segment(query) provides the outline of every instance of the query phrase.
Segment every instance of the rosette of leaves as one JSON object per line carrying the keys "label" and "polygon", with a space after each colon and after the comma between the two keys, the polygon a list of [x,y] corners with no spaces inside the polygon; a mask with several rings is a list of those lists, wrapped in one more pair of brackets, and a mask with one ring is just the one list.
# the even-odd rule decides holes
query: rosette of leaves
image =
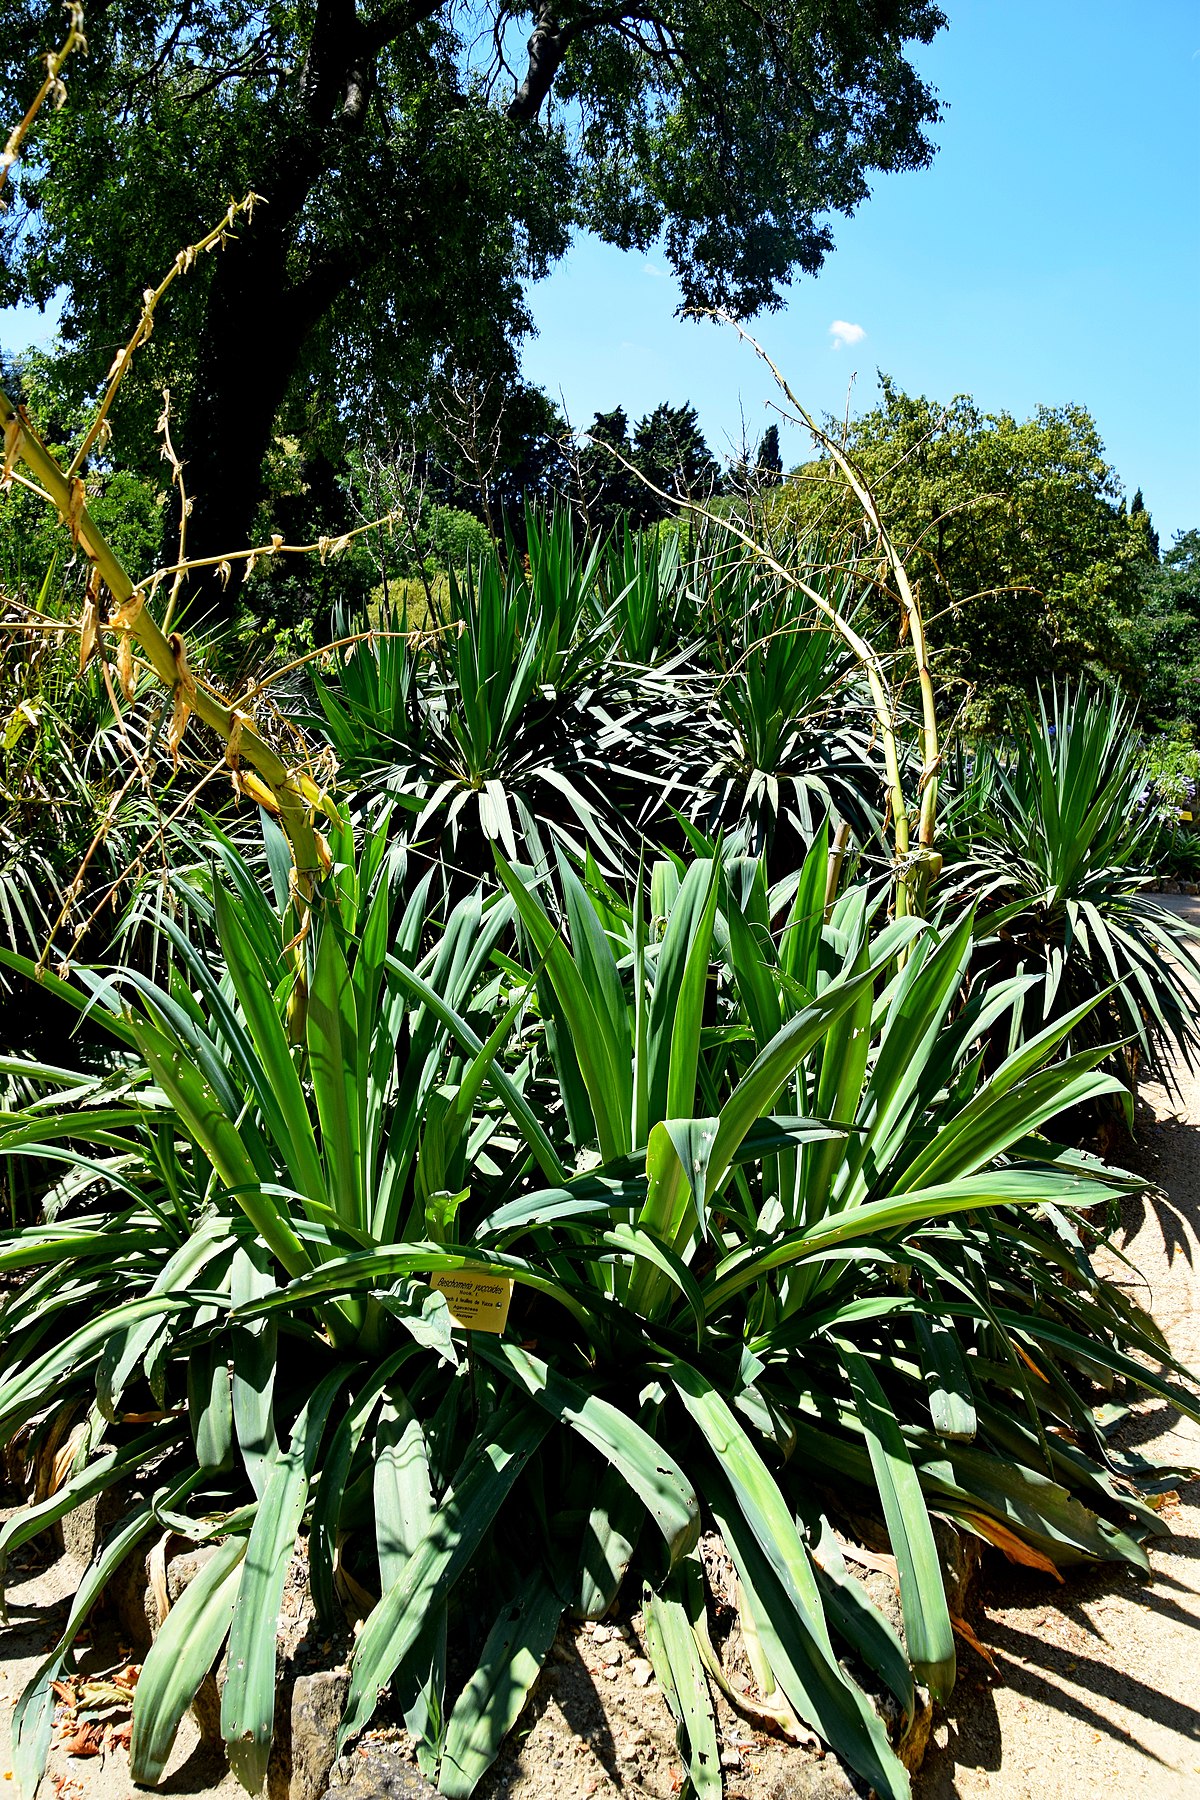
{"label": "rosette of leaves", "polygon": [[[1151,1333],[1086,1273],[1053,1289],[1035,1211],[1109,1200],[1123,1185],[1039,1136],[1055,1109],[1112,1084],[1085,1055],[1056,1063],[1057,1026],[983,1078],[979,1035],[1014,1006],[1021,980],[962,1002],[971,926],[878,925],[860,889],[824,913],[824,843],[782,894],[755,860],[713,857],[659,867],[623,901],[593,864],[548,888],[504,863],[499,897],[469,896],[447,914],[381,831],[358,851],[343,833],[305,934],[306,1001],[295,990],[296,915],[268,905],[243,861],[227,848],[213,902],[220,961],[178,933],[168,986],[126,969],[51,985],[113,1034],[115,1085],[29,1064],[40,1098],[0,1121],[0,1154],[56,1156],[77,1196],[53,1218],[0,1239],[0,1267],[24,1277],[4,1300],[0,1432],[61,1449],[62,1485],[3,1526],[1,1555],[121,1479],[134,1498],[87,1573],[64,1629],[15,1709],[16,1772],[30,1792],[48,1741],[55,1680],[105,1579],[162,1522],[218,1550],[162,1626],[137,1686],[132,1753],[135,1780],[158,1779],[184,1708],[229,1641],[222,1722],[234,1770],[252,1792],[265,1776],[274,1712],[278,1602],[300,1532],[321,1618],[344,1625],[347,1598],[368,1615],[354,1646],[343,1742],[371,1719],[386,1684],[443,1794],[469,1795],[514,1721],[565,1610],[601,1617],[631,1573],[649,1583],[650,1646],[684,1726],[691,1778],[700,1792],[720,1786],[709,1680],[720,1681],[694,1548],[705,1522],[723,1533],[781,1716],[806,1721],[888,1800],[908,1794],[908,1775],[862,1683],[883,1682],[911,1718],[915,1678],[949,1689],[954,1652],[930,1525],[931,1510],[1044,1559],[1139,1557],[1146,1510],[1077,1424],[1089,1370],[1110,1369],[1197,1413],[1191,1389],[1133,1359]],[[907,1647],[839,1566],[828,1493],[854,1486],[883,1514],[901,1570]],[[456,1270],[516,1284],[508,1331],[465,1347],[429,1277]],[[1045,1373],[1027,1426],[1013,1407],[1027,1356]],[[1014,1219],[1000,1263],[980,1254],[986,1216]]]}
{"label": "rosette of leaves", "polygon": [[1141,1065],[1152,1078],[1170,1082],[1172,1053],[1192,1061],[1200,1048],[1193,985],[1200,980],[1200,932],[1157,902],[1153,892],[1159,834],[1151,800],[1147,759],[1131,705],[1113,690],[1082,686],[1039,691],[1036,706],[1026,705],[1014,739],[972,747],[947,823],[955,863],[947,872],[947,894],[976,896],[981,909],[981,946],[976,968],[1000,974],[1023,970],[1043,977],[1027,1002],[1024,1030],[1077,1013],[1070,1037],[1071,1046],[1114,1045],[1113,1062],[1131,1085]]}
{"label": "rosette of leaves", "polygon": [[460,876],[490,873],[492,843],[547,867],[557,842],[581,854],[586,846],[612,871],[630,855],[620,808],[609,798],[624,739],[621,716],[629,681],[611,666],[611,639],[594,606],[601,552],[577,547],[567,514],[543,520],[530,514],[524,558],[510,541],[504,555],[495,546],[450,580],[449,617],[410,648],[381,633],[343,656],[336,679],[321,677],[319,695],[327,734],[363,805],[386,793],[413,814],[409,840]]}
{"label": "rosette of leaves", "polygon": [[[683,799],[683,811],[709,835],[737,833],[739,845],[750,855],[765,855],[772,870],[781,874],[799,863],[821,821],[831,812],[851,825],[859,843],[878,835],[882,778],[873,749],[872,710],[855,658],[810,596],[763,569],[740,543],[720,542],[699,550],[693,567],[704,597],[699,610],[708,627],[701,662],[709,677],[704,730],[696,733],[688,772],[694,795]],[[835,610],[852,619],[857,600],[854,571],[832,571],[802,549],[794,560],[804,579]]]}

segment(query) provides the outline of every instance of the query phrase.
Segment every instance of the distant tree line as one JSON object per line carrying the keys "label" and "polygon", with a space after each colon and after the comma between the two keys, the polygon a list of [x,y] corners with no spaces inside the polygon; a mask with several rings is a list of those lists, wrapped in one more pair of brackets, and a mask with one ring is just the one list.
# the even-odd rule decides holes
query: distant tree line
{"label": "distant tree line", "polygon": [[[997,727],[1033,682],[1088,673],[1117,680],[1140,698],[1144,715],[1154,726],[1200,735],[1200,530],[1185,531],[1163,552],[1139,489],[1127,504],[1093,419],[1083,406],[1040,407],[1029,419],[986,413],[967,395],[939,404],[881,377],[881,401],[848,425],[846,446],[867,477],[921,595],[944,692],[969,705],[973,724]],[[334,603],[364,605],[384,578],[464,565],[488,535],[523,548],[527,507],[570,508],[579,532],[596,540],[619,529],[660,527],[690,501],[720,512],[751,508],[762,531],[793,537],[816,534],[839,554],[863,550],[862,525],[826,464],[802,461],[785,476],[778,423],[768,424],[756,447],[720,461],[706,440],[695,406],[663,400],[632,423],[624,406],[598,411],[585,431],[574,430],[547,394],[524,383],[477,381],[443,372],[418,408],[386,436],[358,439],[318,401],[286,415],[267,459],[255,533],[260,543],[279,531],[288,543],[335,535],[389,511],[401,521],[385,542],[368,538],[335,562],[264,562],[239,598],[242,629],[320,628]],[[166,503],[160,480],[101,466],[91,479],[106,526],[138,567],[153,562]],[[37,588],[54,553],[55,526],[31,496],[10,495],[0,532],[0,577]],[[31,356],[2,370],[52,441],[67,442],[79,424],[50,357]],[[895,619],[880,614],[874,626],[884,643]]]}

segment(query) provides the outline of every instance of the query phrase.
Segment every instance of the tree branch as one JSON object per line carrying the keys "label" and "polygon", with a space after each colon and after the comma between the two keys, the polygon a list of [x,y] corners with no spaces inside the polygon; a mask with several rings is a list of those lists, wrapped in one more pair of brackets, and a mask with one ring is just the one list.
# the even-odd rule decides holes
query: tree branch
{"label": "tree branch", "polygon": [[[536,23],[527,45],[528,64],[526,74],[507,110],[510,120],[529,121],[536,117],[548,95],[569,44],[590,31],[605,26],[624,33],[632,21],[649,26],[657,32],[665,50],[665,24],[656,11],[634,5],[593,10],[568,23],[559,23],[553,2],[540,6]],[[639,38],[641,48],[651,49]]]}
{"label": "tree branch", "polygon": [[367,54],[374,55],[406,31],[424,22],[443,10],[446,0],[403,0],[402,4],[391,6],[377,20],[363,24],[360,28],[362,44]]}

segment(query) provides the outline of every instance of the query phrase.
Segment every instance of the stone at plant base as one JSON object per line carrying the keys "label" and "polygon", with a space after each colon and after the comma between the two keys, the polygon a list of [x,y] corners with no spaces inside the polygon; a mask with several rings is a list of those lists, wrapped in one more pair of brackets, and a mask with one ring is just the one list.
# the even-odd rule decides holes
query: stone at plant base
{"label": "stone at plant base", "polygon": [[319,1800],[438,1800],[437,1792],[416,1767],[371,1745],[366,1745],[339,1759],[333,1769],[328,1787]]}
{"label": "stone at plant base", "polygon": [[64,1517],[59,1527],[64,1554],[83,1564],[90,1564],[108,1532],[122,1516],[128,1505],[128,1489],[118,1486],[83,1501]]}
{"label": "stone at plant base", "polygon": [[790,1774],[776,1785],[768,1800],[861,1800],[861,1793],[866,1791],[856,1787],[849,1774],[835,1756],[828,1755],[818,1763],[806,1758],[802,1761],[798,1759],[794,1776]]}
{"label": "stone at plant base", "polygon": [[347,1669],[318,1670],[296,1678],[291,1693],[289,1745],[286,1756],[286,1782],[278,1778],[269,1781],[269,1792],[273,1800],[277,1794],[291,1800],[319,1800],[326,1791],[336,1757],[337,1732],[349,1689],[349,1673]]}
{"label": "stone at plant base", "polygon": [[980,1566],[981,1548],[979,1539],[935,1517],[931,1520],[949,1611],[956,1617],[963,1618],[969,1596]]}

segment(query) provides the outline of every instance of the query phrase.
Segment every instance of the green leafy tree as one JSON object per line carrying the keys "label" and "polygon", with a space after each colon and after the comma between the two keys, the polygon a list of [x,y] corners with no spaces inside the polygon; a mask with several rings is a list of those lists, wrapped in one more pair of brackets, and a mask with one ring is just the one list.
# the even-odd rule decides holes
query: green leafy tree
{"label": "green leafy tree", "polygon": [[1160,543],[1158,534],[1154,529],[1145,505],[1142,490],[1138,487],[1129,508],[1129,516],[1131,520],[1138,520],[1145,530],[1148,547],[1152,557],[1157,561],[1160,553]]}
{"label": "green leafy tree", "polygon": [[653,523],[674,511],[671,501],[706,502],[721,491],[721,472],[702,434],[695,409],[691,405],[672,406],[664,401],[640,420],[633,437],[633,461],[644,481],[637,486],[633,510],[639,524]]}
{"label": "green leafy tree", "polygon": [[[1128,624],[1142,606],[1142,584],[1154,560],[1150,518],[1143,508],[1127,513],[1095,422],[1082,405],[1041,406],[1023,422],[1007,412],[987,414],[966,394],[944,405],[905,392],[883,375],[881,404],[851,424],[847,443],[919,588],[940,673],[972,693],[971,721],[981,727],[1001,722],[1034,684],[1087,670],[1129,673]],[[831,469],[815,463],[779,504],[808,522],[852,532],[860,525]]]}
{"label": "green leafy tree", "polygon": [[594,536],[601,536],[613,530],[623,518],[635,516],[643,501],[644,492],[634,470],[634,447],[630,439],[629,420],[624,408],[619,406],[608,412],[597,412],[587,433],[584,446],[578,457],[577,480],[579,503],[587,529]]}
{"label": "green leafy tree", "polygon": [[[418,390],[443,356],[477,369],[514,371],[517,342],[531,326],[522,288],[563,254],[575,229],[589,228],[623,249],[663,244],[690,306],[723,306],[744,315],[777,303],[795,271],[816,271],[832,244],[831,216],[851,213],[867,195],[872,172],[925,166],[938,101],[905,57],[910,42],[928,43],[946,20],[933,0],[769,0],[754,10],[728,0],[569,0],[532,6],[512,0],[322,0],[266,6],[255,0],[113,0],[89,17],[89,55],[71,63],[71,104],[40,121],[32,155],[19,169],[17,203],[0,224],[0,305],[64,293],[63,329],[75,391],[94,390],[146,287],[222,213],[231,194],[255,190],[265,201],[219,255],[205,258],[172,293],[117,426],[120,451],[153,457],[149,429],[164,381],[175,389],[194,505],[190,547],[199,556],[246,542],[278,413],[297,383],[318,377],[340,395]],[[49,29],[41,0],[11,0],[0,47],[0,83],[12,97],[27,94]],[[519,70],[509,61],[524,32],[529,46]]]}
{"label": "green leafy tree", "polygon": [[778,426],[772,422],[765,431],[759,445],[756,458],[756,470],[759,482],[764,487],[778,486],[782,478],[783,469]]}
{"label": "green leafy tree", "polygon": [[1159,564],[1153,565],[1146,574],[1144,606],[1128,632],[1128,653],[1137,671],[1144,713],[1152,723],[1164,727],[1185,724],[1200,729],[1200,530],[1193,529],[1180,533]]}

